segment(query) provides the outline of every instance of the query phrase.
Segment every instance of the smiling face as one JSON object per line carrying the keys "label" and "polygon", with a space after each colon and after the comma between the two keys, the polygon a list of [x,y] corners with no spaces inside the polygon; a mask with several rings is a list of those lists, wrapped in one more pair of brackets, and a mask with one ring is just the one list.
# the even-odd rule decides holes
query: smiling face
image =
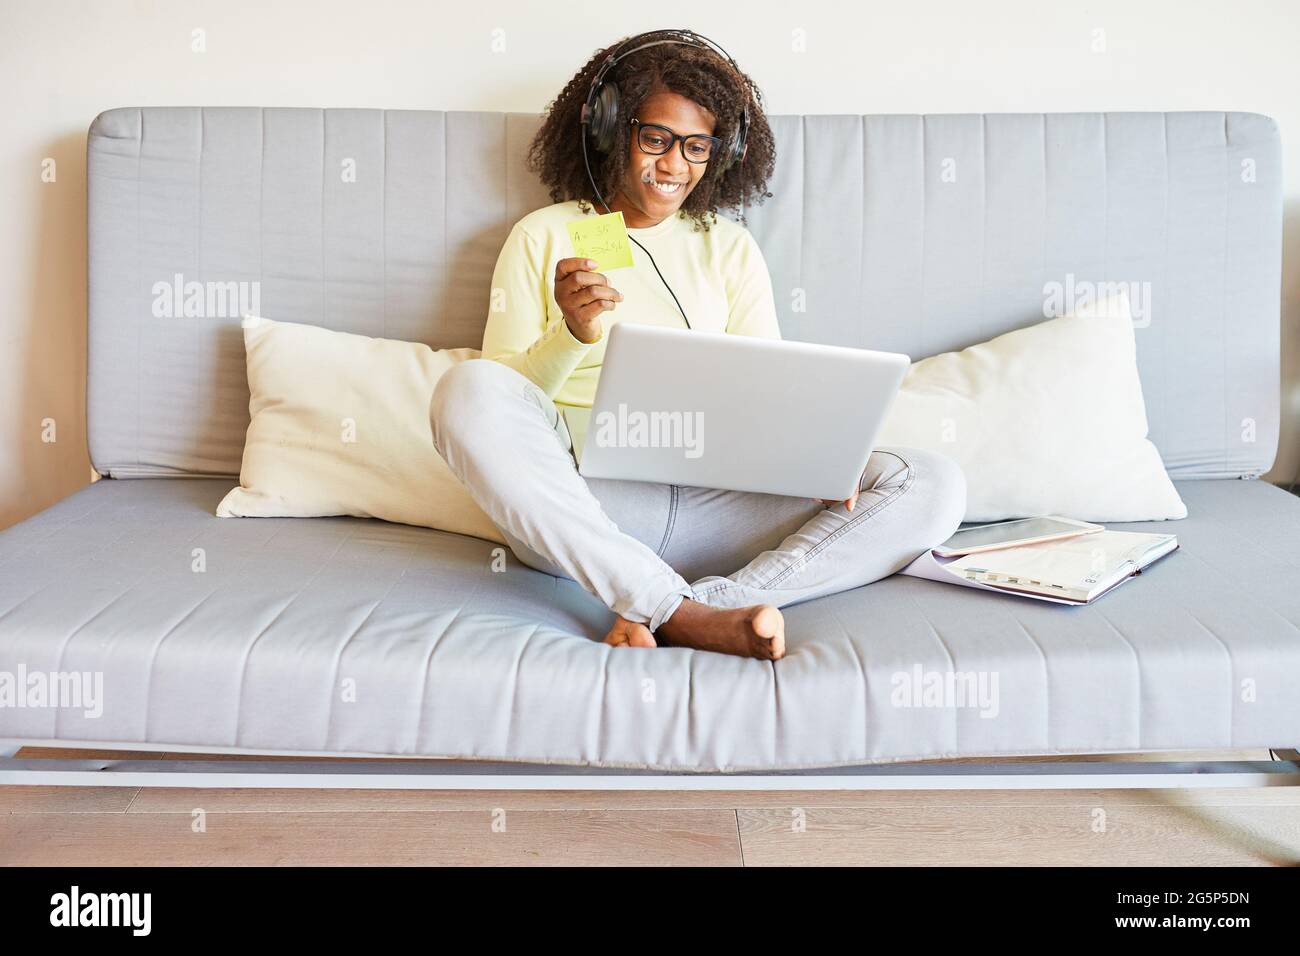
{"label": "smiling face", "polygon": [[[691,191],[708,170],[708,163],[688,163],[682,153],[682,143],[676,142],[668,152],[661,155],[647,154],[640,149],[635,125],[631,129],[627,170],[622,186],[610,203],[611,211],[622,211],[626,225],[631,228],[645,228],[654,225],[677,212]],[[668,91],[654,92],[643,101],[635,116],[639,123],[664,126],[681,136],[696,134],[713,135],[715,127],[714,115],[688,98]]]}

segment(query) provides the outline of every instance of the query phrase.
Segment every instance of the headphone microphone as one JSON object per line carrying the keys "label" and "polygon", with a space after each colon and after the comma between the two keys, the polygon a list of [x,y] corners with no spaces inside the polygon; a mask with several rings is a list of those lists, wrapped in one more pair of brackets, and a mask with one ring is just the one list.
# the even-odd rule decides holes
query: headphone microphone
{"label": "headphone microphone", "polygon": [[[598,68],[581,111],[580,123],[583,127],[582,146],[584,165],[595,194],[608,213],[612,211],[600,191],[591,170],[587,149],[588,136],[597,152],[608,154],[617,142],[617,126],[619,111],[619,90],[615,83],[607,82],[607,77],[617,63],[631,54],[649,47],[665,44],[677,44],[715,50],[739,72],[738,63],[715,42],[690,30],[664,30],[637,34],[622,42]],[[721,174],[744,159],[750,118],[748,108],[743,106],[737,126],[723,147],[717,160]],[[683,308],[649,251],[629,233],[629,238],[646,253],[682,315],[688,329],[692,328]],[[666,34],[674,35],[644,43],[622,53],[623,48],[645,37],[660,36]]]}

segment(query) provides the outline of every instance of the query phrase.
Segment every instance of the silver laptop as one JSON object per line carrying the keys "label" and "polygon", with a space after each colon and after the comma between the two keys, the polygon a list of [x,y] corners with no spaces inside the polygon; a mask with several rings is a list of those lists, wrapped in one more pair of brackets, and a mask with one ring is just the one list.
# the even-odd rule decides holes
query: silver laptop
{"label": "silver laptop", "polygon": [[579,468],[583,476],[645,481],[836,500],[847,499],[856,488],[878,433],[911,360],[903,354],[617,322],[611,329]]}

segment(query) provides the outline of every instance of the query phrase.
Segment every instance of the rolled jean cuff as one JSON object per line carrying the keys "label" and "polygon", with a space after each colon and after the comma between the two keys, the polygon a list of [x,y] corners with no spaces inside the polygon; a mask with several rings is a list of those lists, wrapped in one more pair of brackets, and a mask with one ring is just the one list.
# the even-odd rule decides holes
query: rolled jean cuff
{"label": "rolled jean cuff", "polygon": [[656,631],[664,622],[674,614],[684,599],[691,596],[692,592],[688,588],[678,592],[674,592],[667,595],[654,611],[647,625],[652,632]]}

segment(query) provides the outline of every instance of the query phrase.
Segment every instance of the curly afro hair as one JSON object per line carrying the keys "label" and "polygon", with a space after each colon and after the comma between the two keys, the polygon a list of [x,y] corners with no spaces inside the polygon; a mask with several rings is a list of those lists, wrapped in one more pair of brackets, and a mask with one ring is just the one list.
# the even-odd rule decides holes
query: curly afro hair
{"label": "curly afro hair", "polygon": [[[716,119],[714,134],[725,142],[735,133],[743,107],[749,110],[746,157],[723,174],[713,162],[683,203],[680,211],[696,222],[695,228],[707,230],[719,208],[734,210],[744,225],[743,204],[760,204],[772,194],[765,189],[775,167],[774,138],[763,109],[761,93],[751,79],[711,48],[692,40],[687,44],[661,44],[626,55],[607,75],[606,82],[618,85],[619,111],[615,145],[609,154],[601,154],[588,143],[587,156],[602,194],[608,197],[620,189],[627,170],[631,134],[630,120],[650,94],[665,90],[684,96],[710,111]],[[579,200],[585,212],[593,197],[583,156],[580,118],[593,78],[600,66],[625,40],[597,52],[568,83],[546,110],[544,121],[528,151],[527,166],[547,186],[552,203]],[[680,32],[668,30],[641,37],[637,43],[670,37],[681,38]]]}

